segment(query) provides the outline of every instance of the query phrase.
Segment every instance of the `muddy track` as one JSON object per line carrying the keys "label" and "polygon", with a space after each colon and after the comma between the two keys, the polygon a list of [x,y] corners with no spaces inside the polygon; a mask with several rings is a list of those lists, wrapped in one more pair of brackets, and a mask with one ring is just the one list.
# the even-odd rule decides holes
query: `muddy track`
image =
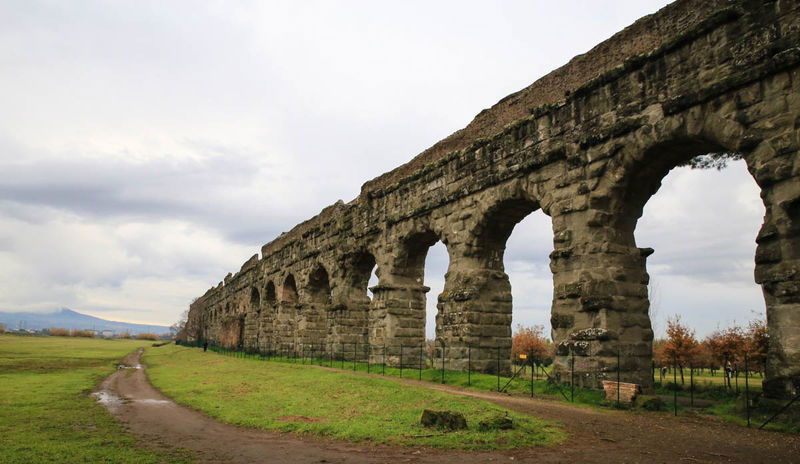
{"label": "muddy track", "polygon": [[459,395],[483,399],[526,414],[563,423],[571,437],[561,446],[501,452],[452,451],[370,445],[241,428],[219,422],[191,409],[178,405],[151,386],[140,363],[141,351],[126,357],[118,370],[104,381],[96,395],[119,420],[147,446],[164,449],[183,448],[194,451],[204,462],[225,463],[441,463],[456,462],[463,464],[494,462],[577,463],[647,463],[704,462],[783,463],[800,462],[800,437],[748,429],[707,418],[631,413],[590,409],[552,401],[514,397],[404,379],[395,380]]}

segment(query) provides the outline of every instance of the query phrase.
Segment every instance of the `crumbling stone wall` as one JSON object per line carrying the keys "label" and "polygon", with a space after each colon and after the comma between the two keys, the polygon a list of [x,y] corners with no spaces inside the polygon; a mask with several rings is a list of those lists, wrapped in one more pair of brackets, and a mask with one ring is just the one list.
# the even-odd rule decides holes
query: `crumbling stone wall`
{"label": "crumbling stone wall", "polygon": [[[441,240],[451,256],[444,291],[438,297],[436,335],[447,347],[448,366],[465,367],[469,349],[473,368],[493,373],[499,352],[502,370],[509,370],[512,304],[509,281],[502,264],[505,244],[516,223],[539,208],[553,220],[553,251],[550,256],[553,275],[552,336],[557,345],[556,376],[563,376],[574,355],[578,383],[599,388],[604,380],[616,380],[617,354],[622,361],[621,380],[650,387],[652,331],[648,313],[646,258],[654,251],[637,247],[633,231],[645,205],[669,170],[698,155],[721,152],[741,153],[760,188],[767,214],[757,240],[755,280],[764,290],[770,336],[770,349],[765,390],[776,396],[791,394],[800,385],[800,176],[800,4],[794,1],[747,1],[679,1],[640,21],[559,70],[480,114],[472,124],[411,162],[364,185],[358,198],[346,204],[340,201],[266,245],[234,275],[229,275],[190,306],[191,337],[219,340],[230,331],[231,321],[243,320],[241,343],[246,347],[353,344],[420,346],[424,341],[425,308],[424,259],[429,247]],[[370,300],[366,286],[374,264],[379,278]],[[557,76],[586,76],[580,82]],[[395,362],[398,354],[390,351],[389,362]]]}

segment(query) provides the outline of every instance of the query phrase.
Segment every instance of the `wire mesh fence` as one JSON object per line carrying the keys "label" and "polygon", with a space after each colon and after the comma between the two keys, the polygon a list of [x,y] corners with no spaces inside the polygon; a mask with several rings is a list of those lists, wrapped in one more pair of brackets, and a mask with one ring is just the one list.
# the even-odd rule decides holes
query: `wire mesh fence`
{"label": "wire mesh fence", "polygon": [[[395,377],[533,397],[540,395],[577,403],[624,408],[631,407],[621,396],[620,367],[626,363],[621,352],[616,353],[616,369],[599,372],[581,372],[582,380],[576,382],[576,367],[575,356],[571,355],[567,364],[569,371],[555,377],[552,364],[542,359],[504,359],[501,349],[491,349],[496,365],[491,374],[477,370],[473,362],[478,349],[466,347],[466,364],[460,361],[456,369],[448,355],[448,347],[438,344],[432,349],[428,344],[408,345],[376,345],[364,343],[294,343],[266,344],[257,349],[223,346],[209,341],[181,344],[200,348],[223,355],[268,362],[318,366],[331,369]],[[788,402],[773,402],[766,408],[759,388],[754,388],[753,375],[746,365],[739,369],[712,373],[707,369],[699,369],[692,366],[680,366],[676,360],[671,366],[652,366],[653,390],[645,392],[643,401],[636,400],[644,409],[660,411],[668,410],[673,414],[712,406],[716,403],[727,401],[732,402],[744,416],[746,425],[759,425],[762,429],[781,415],[791,414],[800,404],[796,396]],[[616,392],[584,387],[592,376],[616,381]],[[487,348],[481,348],[481,354],[485,361]],[[511,366],[505,372],[500,365]]]}

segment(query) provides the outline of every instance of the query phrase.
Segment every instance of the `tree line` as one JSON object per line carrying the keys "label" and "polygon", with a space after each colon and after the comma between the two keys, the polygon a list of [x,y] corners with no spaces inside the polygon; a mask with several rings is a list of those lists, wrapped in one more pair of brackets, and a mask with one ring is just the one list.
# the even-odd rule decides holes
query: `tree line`
{"label": "tree line", "polygon": [[697,339],[694,331],[681,322],[681,318],[677,315],[667,320],[666,338],[655,340],[653,346],[653,357],[655,365],[663,369],[676,368],[680,374],[682,383],[685,383],[684,373],[685,369],[708,369],[713,376],[721,370],[729,383],[731,377],[745,370],[763,374],[766,363],[769,338],[766,322],[762,319],[750,321],[747,326],[733,325],[724,329],[719,329],[701,340]]}
{"label": "tree line", "polygon": [[[728,379],[732,376],[744,371],[745,367],[752,373],[763,373],[765,369],[769,339],[766,321],[762,319],[751,320],[746,326],[736,324],[723,329],[719,329],[702,339],[697,338],[694,330],[683,323],[677,314],[667,320],[666,338],[653,340],[653,355],[654,367],[664,370],[676,368],[681,378],[681,382],[685,383],[685,370],[690,369],[707,369],[714,375],[721,371]],[[515,363],[524,364],[533,359],[546,365],[551,364],[555,354],[555,346],[544,333],[544,326],[536,325],[529,327],[517,325],[512,341],[512,357]]]}

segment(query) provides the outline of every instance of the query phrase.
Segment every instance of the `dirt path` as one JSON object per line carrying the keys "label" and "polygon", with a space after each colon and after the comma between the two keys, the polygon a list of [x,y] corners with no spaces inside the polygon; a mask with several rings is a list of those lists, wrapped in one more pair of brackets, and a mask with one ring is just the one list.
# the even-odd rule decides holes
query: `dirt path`
{"label": "dirt path", "polygon": [[442,463],[456,462],[463,464],[494,462],[567,463],[649,463],[702,462],[785,463],[800,462],[800,437],[752,430],[705,418],[629,413],[589,409],[551,401],[526,399],[408,380],[396,380],[460,395],[484,399],[520,412],[563,423],[572,437],[564,444],[556,447],[529,449],[505,452],[471,452],[392,447],[310,438],[303,436],[245,429],[222,423],[174,403],[150,385],[139,361],[141,352],[126,356],[122,367],[104,381],[97,395],[113,414],[147,445],[166,448],[185,448],[195,451],[205,462],[246,463]]}

